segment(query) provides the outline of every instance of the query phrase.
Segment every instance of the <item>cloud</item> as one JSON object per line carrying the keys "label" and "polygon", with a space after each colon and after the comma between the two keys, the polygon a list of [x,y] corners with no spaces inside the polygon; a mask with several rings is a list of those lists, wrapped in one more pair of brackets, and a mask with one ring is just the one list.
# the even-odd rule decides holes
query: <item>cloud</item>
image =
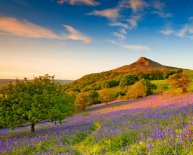
{"label": "cloud", "polygon": [[87,44],[91,43],[91,39],[87,36],[70,26],[65,25],[65,27],[68,33],[67,34],[63,33],[64,34],[58,34],[47,28],[37,25],[25,20],[19,20],[14,18],[8,17],[0,17],[0,32],[2,32],[13,35],[23,37],[37,38],[50,39],[60,39],[77,40],[82,41],[86,44]]}
{"label": "cloud", "polygon": [[114,19],[118,18],[120,16],[119,11],[117,8],[112,8],[114,9],[110,8],[112,9],[107,9],[99,11],[98,10],[94,10],[94,11],[88,14],[88,15],[92,15],[104,17],[111,20]]}
{"label": "cloud", "polygon": [[153,13],[158,15],[162,18],[169,18],[173,16],[171,13],[166,13],[162,11],[153,11]]}
{"label": "cloud", "polygon": [[90,44],[92,42],[90,38],[82,33],[78,31],[72,27],[67,25],[64,25],[65,28],[68,33],[63,35],[64,38],[70,40],[77,40],[82,41],[86,44]]}
{"label": "cloud", "polygon": [[141,16],[137,15],[133,15],[128,19],[127,20],[130,25],[129,29],[130,28],[131,29],[135,28],[138,24],[138,23],[141,18]]}
{"label": "cloud", "polygon": [[151,48],[147,47],[148,46],[136,45],[128,44],[126,45],[122,45],[121,47],[135,51],[151,51]]}
{"label": "cloud", "polygon": [[193,20],[190,16],[189,18],[189,22],[188,22],[185,24],[180,27],[182,28],[177,29],[173,29],[169,27],[167,27],[159,32],[162,33],[164,35],[173,35],[178,37],[183,38],[193,39]]}
{"label": "cloud", "polygon": [[172,28],[166,27],[166,28],[160,31],[160,33],[162,33],[164,35],[168,36],[174,34],[174,30]]}
{"label": "cloud", "polygon": [[128,1],[131,8],[134,12],[135,12],[145,7],[146,5],[145,1],[143,0],[130,0]]}
{"label": "cloud", "polygon": [[176,36],[183,38],[189,38],[193,39],[193,23],[189,24],[186,24],[179,30],[178,31],[176,34]]}
{"label": "cloud", "polygon": [[159,0],[154,0],[152,3],[152,7],[158,10],[163,10],[165,6],[165,4]]}
{"label": "cloud", "polygon": [[119,22],[114,22],[109,25],[112,26],[122,27],[126,29],[130,27],[126,24]]}
{"label": "cloud", "polygon": [[118,32],[113,32],[113,35],[117,37],[118,37],[119,40],[124,40],[126,38],[127,32],[126,33],[125,29],[121,28]]}
{"label": "cloud", "polygon": [[100,3],[93,0],[57,0],[58,4],[64,4],[65,2],[71,4],[71,5],[82,4],[92,6],[100,5],[98,4]]}
{"label": "cloud", "polygon": [[141,45],[138,45],[134,44],[136,45],[132,44],[124,44],[120,42],[118,42],[114,40],[108,40],[109,42],[117,46],[121,46],[119,47],[127,49],[134,51],[151,51],[153,50],[149,47]]}
{"label": "cloud", "polygon": [[32,23],[25,20],[18,20],[14,18],[8,17],[0,17],[0,31],[8,33],[14,35],[25,37],[39,38],[56,39],[60,38],[59,36],[52,31],[48,29],[38,25]]}

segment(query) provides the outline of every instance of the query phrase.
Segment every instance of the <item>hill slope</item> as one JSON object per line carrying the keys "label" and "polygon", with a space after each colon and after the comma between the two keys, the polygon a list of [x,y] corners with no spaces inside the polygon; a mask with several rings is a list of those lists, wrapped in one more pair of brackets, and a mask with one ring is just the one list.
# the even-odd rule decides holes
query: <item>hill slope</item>
{"label": "hill slope", "polygon": [[164,70],[169,70],[178,69],[174,67],[165,66],[154,61],[144,57],[140,57],[137,61],[129,65],[126,65],[113,70],[111,71],[116,72],[140,72],[149,71]]}
{"label": "hill slope", "polygon": [[126,65],[109,71],[98,73],[88,74],[77,80],[76,80],[68,85],[65,86],[70,90],[81,91],[100,90],[104,88],[106,88],[108,83],[118,83],[118,86],[124,79],[124,77],[130,74],[134,74],[138,77],[150,80],[163,80],[165,75],[170,71],[179,69],[180,68],[165,66],[154,61],[144,57],[140,57],[137,61],[129,65]]}
{"label": "hill slope", "polygon": [[[0,88],[6,85],[11,82],[15,82],[17,80],[13,79],[0,79]],[[62,84],[67,84],[72,82],[72,80],[57,80],[56,78],[56,81]]]}

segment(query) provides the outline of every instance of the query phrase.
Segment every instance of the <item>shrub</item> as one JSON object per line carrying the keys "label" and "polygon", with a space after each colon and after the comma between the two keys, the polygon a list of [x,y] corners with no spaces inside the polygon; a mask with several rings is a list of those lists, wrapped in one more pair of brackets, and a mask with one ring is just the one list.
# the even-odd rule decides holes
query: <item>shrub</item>
{"label": "shrub", "polygon": [[79,111],[85,110],[87,106],[88,107],[90,105],[90,101],[89,94],[88,92],[82,92],[78,94],[75,101],[76,106],[76,110]]}
{"label": "shrub", "polygon": [[169,81],[171,85],[174,89],[176,89],[180,88],[182,91],[182,93],[186,93],[188,88],[190,84],[190,79],[188,75],[180,73],[176,73],[178,74],[172,75],[169,79]]}
{"label": "shrub", "polygon": [[177,71],[171,71],[165,75],[165,79],[167,79],[171,76],[177,73],[175,72]]}
{"label": "shrub", "polygon": [[121,81],[120,84],[122,86],[128,86],[132,85],[136,82],[137,82],[138,80],[137,76],[129,74],[125,76],[124,76]]}
{"label": "shrub", "polygon": [[161,85],[161,87],[160,85],[156,91],[157,94],[163,95],[164,93],[168,88],[167,86]]}
{"label": "shrub", "polygon": [[111,81],[106,82],[105,86],[106,88],[110,88],[115,87],[119,85],[119,81],[113,80],[109,80]]}
{"label": "shrub", "polygon": [[143,79],[137,82],[132,86],[128,89],[127,96],[129,98],[135,98],[144,97],[148,95],[151,95],[152,94],[154,89],[156,89],[156,86],[153,84],[148,80]]}
{"label": "shrub", "polygon": [[117,91],[113,89],[108,89],[107,88],[100,90],[99,93],[100,98],[102,102],[110,102],[116,99],[119,95],[119,91]]}
{"label": "shrub", "polygon": [[87,109],[85,108],[92,104],[95,104],[100,103],[99,96],[99,94],[95,91],[92,91],[88,92],[82,92],[77,95],[75,103],[76,103],[76,110],[79,111]]}

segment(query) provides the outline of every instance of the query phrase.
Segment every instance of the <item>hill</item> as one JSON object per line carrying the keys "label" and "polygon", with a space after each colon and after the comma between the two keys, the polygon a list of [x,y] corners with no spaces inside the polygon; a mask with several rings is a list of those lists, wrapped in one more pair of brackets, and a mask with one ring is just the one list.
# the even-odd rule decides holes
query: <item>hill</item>
{"label": "hill", "polygon": [[[0,79],[0,88],[6,85],[10,82],[14,82],[16,80],[14,79]],[[67,84],[72,82],[72,80],[55,80],[58,82],[62,84]]]}
{"label": "hill", "polygon": [[175,67],[173,67],[165,66],[154,61],[150,59],[144,57],[140,57],[137,61],[129,65],[126,65],[113,70],[111,71],[116,72],[145,72],[149,71],[164,70],[170,70],[179,69]]}
{"label": "hill", "polygon": [[108,88],[115,87],[122,84],[126,77],[130,75],[133,75],[135,79],[139,79],[158,80],[164,80],[167,74],[172,75],[170,74],[176,73],[174,72],[180,68],[174,67],[166,66],[144,57],[140,57],[137,61],[129,65],[126,65],[109,71],[98,73],[88,74],[66,86],[68,90],[79,91],[77,92],[95,90],[100,90],[104,88]]}

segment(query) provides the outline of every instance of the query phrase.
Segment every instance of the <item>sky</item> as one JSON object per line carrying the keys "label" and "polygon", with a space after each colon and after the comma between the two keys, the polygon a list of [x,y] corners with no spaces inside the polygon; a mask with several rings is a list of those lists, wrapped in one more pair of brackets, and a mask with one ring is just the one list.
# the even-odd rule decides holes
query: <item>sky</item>
{"label": "sky", "polygon": [[11,78],[32,78],[36,76],[47,74],[54,75],[58,79],[67,79],[74,80],[79,78],[86,74],[100,72],[109,70],[132,63],[140,57],[146,57],[165,65],[193,69],[193,8],[193,0],[107,0],[32,0],[0,0],[0,79]]}

